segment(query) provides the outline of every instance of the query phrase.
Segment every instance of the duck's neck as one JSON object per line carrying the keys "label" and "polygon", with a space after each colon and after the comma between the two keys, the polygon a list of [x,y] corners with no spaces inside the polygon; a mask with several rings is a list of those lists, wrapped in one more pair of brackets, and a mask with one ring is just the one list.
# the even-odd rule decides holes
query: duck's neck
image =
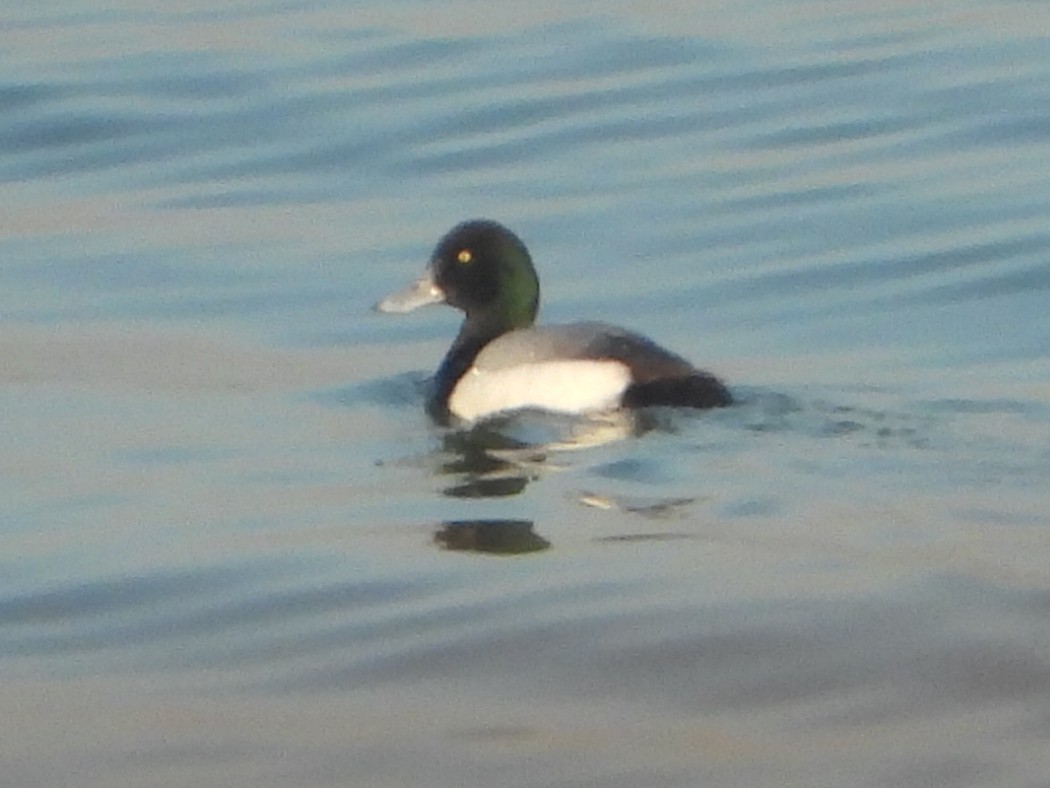
{"label": "duck's neck", "polygon": [[471,312],[465,319],[456,338],[435,375],[427,408],[432,418],[442,423],[447,423],[450,415],[448,407],[449,399],[458,381],[469,369],[477,356],[486,345],[498,337],[510,331],[531,326],[537,315],[539,299],[539,284],[526,251],[520,250],[525,256],[525,264],[508,268],[499,287],[500,299],[483,309]]}
{"label": "duck's neck", "polygon": [[457,336],[438,369],[433,379],[427,409],[432,418],[442,423],[447,423],[450,415],[448,406],[451,393],[462,376],[467,372],[482,349],[491,341],[511,329],[501,324],[469,319],[464,321]]}

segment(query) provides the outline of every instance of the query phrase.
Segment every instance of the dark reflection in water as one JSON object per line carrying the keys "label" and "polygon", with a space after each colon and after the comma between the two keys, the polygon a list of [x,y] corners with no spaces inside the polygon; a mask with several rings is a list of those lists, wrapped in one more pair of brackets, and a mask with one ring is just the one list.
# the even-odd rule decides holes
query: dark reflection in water
{"label": "dark reflection in water", "polygon": [[529,483],[565,464],[557,459],[559,455],[638,437],[652,430],[673,431],[673,422],[665,409],[625,411],[585,417],[526,411],[510,414],[446,434],[442,441],[442,457],[438,469],[439,474],[457,477],[457,482],[444,490],[447,496],[457,498],[497,498],[520,494]]}
{"label": "dark reflection in water", "polygon": [[542,446],[533,446],[523,441],[502,433],[496,427],[483,425],[469,430],[458,431],[447,434],[443,441],[443,451],[446,456],[439,469],[439,474],[457,477],[458,481],[444,489],[445,495],[455,498],[496,498],[514,496],[523,492],[529,481],[537,476],[538,470],[527,470],[529,466],[538,469],[547,457]]}
{"label": "dark reflection in water", "polygon": [[515,555],[536,552],[548,549],[552,544],[534,532],[534,523],[529,520],[493,520],[462,520],[445,522],[434,534],[435,543],[448,550],[498,555]]}
{"label": "dark reflection in water", "polygon": [[517,495],[524,491],[528,480],[523,476],[512,476],[501,478],[474,478],[463,484],[450,487],[445,490],[445,494],[450,497],[461,498],[491,498],[508,497]]}

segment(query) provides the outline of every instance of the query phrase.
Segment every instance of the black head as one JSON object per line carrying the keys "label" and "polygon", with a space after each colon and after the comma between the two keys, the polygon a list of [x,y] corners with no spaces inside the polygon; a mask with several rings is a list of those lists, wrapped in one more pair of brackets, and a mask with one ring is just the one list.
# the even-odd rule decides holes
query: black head
{"label": "black head", "polygon": [[470,220],[457,225],[440,240],[431,256],[430,269],[434,284],[443,292],[447,303],[464,311],[468,319],[475,318],[493,321],[505,330],[532,325],[538,309],[539,295],[538,279],[527,249],[517,236],[499,223],[487,220]]}

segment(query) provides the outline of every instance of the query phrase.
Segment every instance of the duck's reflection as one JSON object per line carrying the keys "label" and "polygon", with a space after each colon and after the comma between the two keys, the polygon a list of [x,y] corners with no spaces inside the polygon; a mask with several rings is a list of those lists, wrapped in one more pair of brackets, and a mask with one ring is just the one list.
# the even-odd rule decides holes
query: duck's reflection
{"label": "duck's reflection", "polygon": [[[469,428],[448,432],[443,435],[436,471],[451,481],[442,489],[445,496],[462,499],[505,498],[521,494],[530,482],[570,465],[566,453],[625,439],[651,428],[649,422],[640,422],[634,413],[618,412],[590,418],[563,417],[547,413],[524,412],[487,421]],[[545,550],[551,546],[547,540],[535,533],[533,521],[518,519],[474,519],[443,522],[434,533],[434,542],[447,549],[495,554],[519,554]]]}
{"label": "duck's reflection", "polygon": [[489,427],[477,427],[473,429],[449,433],[444,437],[442,447],[444,458],[440,465],[440,474],[455,478],[455,483],[444,488],[444,495],[457,498],[495,498],[512,496],[521,493],[538,472],[529,468],[542,466],[547,455],[542,446],[534,446]]}
{"label": "duck's reflection", "polygon": [[557,454],[605,444],[636,434],[637,426],[634,420],[619,413],[599,418],[572,419],[543,414],[524,413],[493,420],[469,428],[448,433],[443,437],[442,450],[444,457],[439,469],[440,474],[456,477],[456,481],[443,490],[447,496],[458,498],[489,498],[513,496],[522,492],[529,482],[563,467],[556,459]]}
{"label": "duck's reflection", "polygon": [[517,555],[545,550],[551,546],[549,541],[533,532],[534,524],[531,520],[500,519],[488,520],[458,520],[443,523],[434,534],[434,540],[437,545],[449,550],[473,552],[497,555]]}

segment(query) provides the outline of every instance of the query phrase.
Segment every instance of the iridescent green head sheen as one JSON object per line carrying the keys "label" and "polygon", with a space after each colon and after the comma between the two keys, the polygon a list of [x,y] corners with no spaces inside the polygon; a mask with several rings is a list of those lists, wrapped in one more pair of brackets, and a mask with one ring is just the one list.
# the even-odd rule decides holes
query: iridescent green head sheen
{"label": "iridescent green head sheen", "polygon": [[464,311],[469,319],[483,321],[488,327],[506,330],[527,327],[534,322],[538,310],[539,296],[539,283],[531,258],[524,244],[514,233],[496,222],[484,220],[471,220],[456,226],[439,241],[431,258],[429,270],[435,285],[442,292],[447,303]]}
{"label": "iridescent green head sheen", "polygon": [[471,220],[455,226],[437,244],[424,275],[410,287],[381,301],[376,308],[385,312],[406,312],[432,303],[446,303],[467,313],[464,328],[468,334],[496,336],[510,330],[527,327],[533,324],[538,310],[539,296],[538,278],[526,247],[516,235],[498,223],[487,220]]}

